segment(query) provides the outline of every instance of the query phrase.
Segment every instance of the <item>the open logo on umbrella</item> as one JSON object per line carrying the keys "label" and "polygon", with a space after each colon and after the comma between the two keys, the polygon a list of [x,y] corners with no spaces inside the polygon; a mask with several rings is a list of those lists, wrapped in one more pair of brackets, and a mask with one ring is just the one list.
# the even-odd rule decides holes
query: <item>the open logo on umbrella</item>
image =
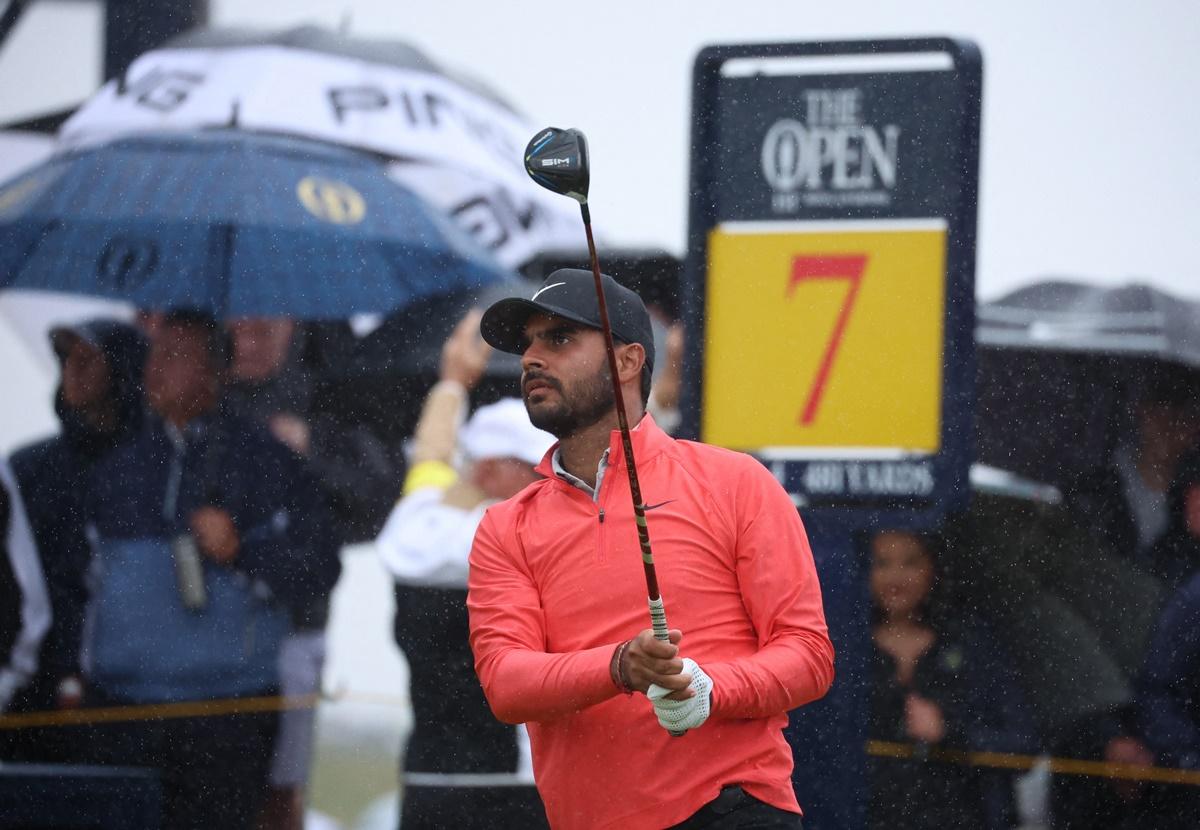
{"label": "the open logo on umbrella", "polygon": [[144,284],[157,270],[159,262],[158,246],[154,240],[144,237],[125,235],[116,235],[104,246],[97,263],[97,276],[101,284],[118,292],[132,291]]}
{"label": "the open logo on umbrella", "polygon": [[337,224],[356,224],[364,218],[366,211],[366,202],[359,192],[346,183],[325,178],[307,176],[298,183],[296,191],[301,204],[313,215],[322,220]]}

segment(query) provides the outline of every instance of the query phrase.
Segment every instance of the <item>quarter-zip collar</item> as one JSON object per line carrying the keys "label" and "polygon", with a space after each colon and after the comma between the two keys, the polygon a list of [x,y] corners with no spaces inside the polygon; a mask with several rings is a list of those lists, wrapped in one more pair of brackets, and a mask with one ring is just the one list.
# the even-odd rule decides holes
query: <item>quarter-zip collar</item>
{"label": "quarter-zip collar", "polygon": [[550,460],[554,474],[571,485],[586,493],[594,501],[598,501],[598,496],[608,464],[608,459],[611,448],[605,450],[600,459],[597,470],[595,489],[584,480],[567,471],[561,462],[561,450],[556,444],[551,453]]}
{"label": "quarter-zip collar", "polygon": [[[610,446],[603,454],[598,465],[595,489],[562,467],[560,445],[556,443],[537,466],[536,471],[548,478],[555,478],[586,493],[592,501],[597,501],[604,476],[610,468],[621,468],[624,458],[620,430],[612,430],[610,437]],[[630,432],[635,459],[640,464],[655,456],[674,440],[659,428],[648,411]]]}

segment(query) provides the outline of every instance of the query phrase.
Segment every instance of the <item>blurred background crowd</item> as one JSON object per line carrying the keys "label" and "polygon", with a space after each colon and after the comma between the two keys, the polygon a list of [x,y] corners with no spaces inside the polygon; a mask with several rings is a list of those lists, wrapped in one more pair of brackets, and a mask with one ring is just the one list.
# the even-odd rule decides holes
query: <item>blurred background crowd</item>
{"label": "blurred background crowd", "polygon": [[[519,364],[482,346],[471,309],[536,284],[556,267],[586,265],[577,216],[496,161],[537,128],[486,84],[442,66],[410,44],[313,27],[257,32],[199,27],[181,11],[174,39],[143,44],[92,99],[0,130],[0,146],[11,147],[0,191],[0,309],[30,347],[54,355],[56,433],[32,442],[12,441],[0,472],[0,799],[15,791],[35,814],[55,799],[18,778],[37,764],[91,771],[95,810],[162,812],[164,827],[320,827],[309,782],[319,762],[316,728],[336,585],[366,557],[388,585],[390,637],[405,655],[409,688],[373,717],[413,723],[400,755],[401,802],[361,826],[447,827],[498,811],[486,826],[536,827],[541,817],[523,735],[488,714],[466,649],[465,554],[481,509],[520,490],[548,445],[513,400]],[[861,534],[871,602],[870,827],[1197,827],[1200,814],[1200,304],[1142,284],[1111,288],[1055,278],[978,305],[975,464],[968,508],[936,530],[873,526]],[[666,429],[678,424],[683,354],[680,259],[667,252],[601,242],[603,269],[641,294],[654,313],[661,355],[650,411]],[[326,84],[331,121],[280,104],[279,85]],[[416,143],[382,129],[378,113],[445,130]],[[22,319],[23,288],[54,292],[63,310]],[[27,4],[9,2],[0,29],[6,37]],[[173,120],[170,133],[146,130],[145,111]],[[78,294],[120,300],[98,316]],[[120,775],[120,795],[104,795],[104,769]]]}

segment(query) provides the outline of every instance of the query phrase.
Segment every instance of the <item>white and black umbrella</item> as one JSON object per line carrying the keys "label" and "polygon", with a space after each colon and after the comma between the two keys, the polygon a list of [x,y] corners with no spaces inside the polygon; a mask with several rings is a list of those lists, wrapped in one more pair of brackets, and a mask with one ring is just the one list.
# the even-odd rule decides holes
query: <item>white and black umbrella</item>
{"label": "white and black umbrella", "polygon": [[978,346],[977,445],[979,461],[1058,485],[1073,475],[1104,463],[1114,447],[1130,431],[1129,406],[1147,382],[1175,384],[1180,396],[1195,395],[1200,388],[1200,305],[1143,284],[1107,288],[1069,280],[1048,280],[1028,286],[978,307],[976,337]]}
{"label": "white and black umbrella", "polygon": [[1051,280],[1027,286],[980,307],[978,311],[977,343],[988,348],[1064,351],[1159,359],[1200,368],[1200,303],[1185,300],[1145,284],[1133,284],[1117,287],[1102,287],[1073,281]]}
{"label": "white and black umbrella", "polygon": [[134,132],[231,128],[314,139],[370,152],[388,161],[390,174],[453,218],[504,265],[514,269],[543,251],[579,246],[580,228],[574,206],[532,184],[522,167],[522,149],[540,125],[532,123],[485,85],[442,67],[417,48],[401,41],[357,39],[312,26],[274,33],[214,29],[193,31],[139,57],[122,76],[109,82],[64,123],[58,138],[68,148]]}

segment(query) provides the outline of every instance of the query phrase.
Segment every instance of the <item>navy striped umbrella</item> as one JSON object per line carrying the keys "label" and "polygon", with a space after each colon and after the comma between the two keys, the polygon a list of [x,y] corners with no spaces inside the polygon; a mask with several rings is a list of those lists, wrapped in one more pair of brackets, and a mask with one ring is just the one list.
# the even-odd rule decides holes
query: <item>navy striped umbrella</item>
{"label": "navy striped umbrella", "polygon": [[140,135],[56,157],[0,187],[0,288],[46,289],[124,299],[144,308],[188,307],[206,310],[220,317],[283,315],[306,319],[343,318],[355,313],[392,311],[422,298],[489,285],[513,276],[440,213],[390,177],[373,157],[359,152],[304,140],[224,131]]}

